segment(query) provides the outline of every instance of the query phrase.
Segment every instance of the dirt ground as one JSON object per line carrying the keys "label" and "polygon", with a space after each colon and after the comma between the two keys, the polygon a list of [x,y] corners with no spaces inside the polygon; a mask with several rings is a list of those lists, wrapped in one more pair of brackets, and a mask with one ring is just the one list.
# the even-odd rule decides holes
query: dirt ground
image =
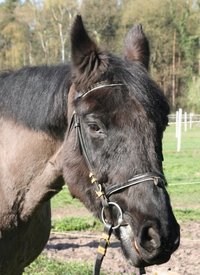
{"label": "dirt ground", "polygon": [[[163,275],[196,275],[200,274],[200,222],[188,222],[181,224],[181,243],[180,247],[172,256],[169,262],[160,266],[154,266],[146,268],[146,274]],[[66,261],[73,260],[84,261],[89,263],[94,261],[96,254],[96,250],[98,245],[98,241],[101,235],[101,232],[87,232],[72,232],[60,234],[61,233],[52,233],[45,249],[47,256]],[[102,269],[108,274],[133,274],[135,271],[138,275],[138,270],[129,265],[122,255],[119,242],[112,236],[110,245],[102,265]],[[54,217],[58,217],[62,214],[58,212],[53,213]],[[79,215],[86,214],[85,210],[79,211]],[[71,213],[67,212],[69,216]]]}

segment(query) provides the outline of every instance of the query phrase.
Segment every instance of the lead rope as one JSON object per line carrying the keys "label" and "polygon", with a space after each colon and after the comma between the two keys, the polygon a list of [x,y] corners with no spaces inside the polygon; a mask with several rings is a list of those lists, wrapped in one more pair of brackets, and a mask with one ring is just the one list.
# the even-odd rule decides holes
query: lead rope
{"label": "lead rope", "polygon": [[[95,262],[93,271],[93,275],[100,275],[100,271],[103,260],[105,255],[106,255],[107,249],[110,243],[110,238],[113,230],[113,226],[111,225],[105,225],[104,227],[104,231],[101,238],[100,239],[99,246],[98,244],[97,254]],[[139,275],[147,274],[146,273],[145,268],[139,268]]]}
{"label": "lead rope", "polygon": [[[96,192],[97,196],[101,199],[102,207],[103,205],[101,216],[102,220],[104,224],[104,231],[101,238],[100,239],[97,251],[97,254],[95,262],[93,271],[93,275],[100,275],[100,271],[105,254],[106,256],[107,249],[110,243],[110,238],[113,231],[113,229],[115,229],[119,227],[122,221],[122,213],[120,208],[117,204],[113,202],[109,202],[107,197],[102,189],[102,185],[98,183],[97,179],[95,177],[91,172],[89,176],[91,183],[96,185]],[[110,206],[116,206],[120,214],[121,221],[119,221],[118,225],[114,226],[114,223],[110,224],[105,221],[104,216],[104,212],[107,212],[106,216],[109,216],[109,220],[112,221],[110,210]],[[144,268],[139,268],[139,275],[146,274],[146,273]]]}
{"label": "lead rope", "polygon": [[[106,255],[107,249],[110,243],[110,239],[113,229],[113,224],[104,223],[104,230],[101,238],[100,239],[97,251],[97,254],[95,262],[93,271],[93,275],[99,275],[104,256]],[[110,209],[108,200],[103,190],[102,189],[102,185],[100,184],[98,184],[98,182],[96,178],[91,171],[89,176],[91,183],[96,185],[96,193],[98,198],[100,198],[102,205],[103,209],[106,209],[110,219],[111,216]]]}
{"label": "lead rope", "polygon": [[112,230],[113,226],[111,225],[107,226],[106,224],[104,227],[104,231],[100,240],[97,251],[97,254],[94,266],[93,275],[99,275],[104,256],[106,255],[107,248],[110,242],[110,239],[113,229]]}
{"label": "lead rope", "polygon": [[145,268],[139,268],[139,275],[146,274]]}

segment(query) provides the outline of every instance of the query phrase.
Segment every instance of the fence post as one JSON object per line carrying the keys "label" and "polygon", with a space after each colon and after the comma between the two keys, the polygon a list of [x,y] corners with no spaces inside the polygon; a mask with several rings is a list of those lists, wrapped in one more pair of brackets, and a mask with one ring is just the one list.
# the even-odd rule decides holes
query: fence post
{"label": "fence post", "polygon": [[179,108],[178,115],[178,122],[177,137],[177,152],[180,152],[181,146],[181,133],[182,119],[182,110],[183,109]]}
{"label": "fence post", "polygon": [[179,115],[179,111],[176,111],[176,138],[178,138],[178,123]]}

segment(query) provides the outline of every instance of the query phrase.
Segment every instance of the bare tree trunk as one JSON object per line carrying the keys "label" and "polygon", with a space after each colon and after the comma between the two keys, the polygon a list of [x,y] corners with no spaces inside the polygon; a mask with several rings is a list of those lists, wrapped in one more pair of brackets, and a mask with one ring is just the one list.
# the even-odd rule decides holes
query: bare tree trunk
{"label": "bare tree trunk", "polygon": [[32,65],[33,64],[32,51],[32,45],[30,41],[29,40],[29,44],[28,55],[29,65]]}
{"label": "bare tree trunk", "polygon": [[61,23],[58,23],[59,32],[61,45],[61,59],[64,64],[65,58],[65,40],[63,34],[63,28]]}
{"label": "bare tree trunk", "polygon": [[42,33],[40,31],[39,34],[41,44],[44,54],[44,56],[46,64],[48,64],[48,42],[46,41],[45,40]]}
{"label": "bare tree trunk", "polygon": [[181,93],[180,90],[179,83],[180,85],[179,81],[179,77],[181,74],[181,55],[179,52],[178,57],[178,61],[176,67],[176,74],[175,72],[176,76],[176,80],[175,91],[175,95],[177,95]]}
{"label": "bare tree trunk", "polygon": [[62,9],[59,5],[58,9],[59,7],[59,19],[58,16],[56,14],[55,10],[53,8],[51,9],[53,16],[54,19],[58,26],[59,35],[60,39],[61,49],[61,61],[64,62],[65,60],[65,45],[66,39],[64,34],[63,33],[63,21],[64,15],[66,11],[65,9]]}
{"label": "bare tree trunk", "polygon": [[176,89],[176,77],[175,73],[176,69],[176,29],[174,32],[173,42],[172,57],[172,106],[175,107],[175,103]]}
{"label": "bare tree trunk", "polygon": [[200,50],[199,50],[198,63],[198,74],[200,77]]}
{"label": "bare tree trunk", "polygon": [[[51,9],[54,20],[56,23],[58,27],[60,41],[61,49],[60,48],[61,54],[61,58],[62,62],[65,62],[65,47],[66,41],[68,37],[68,34],[69,30],[71,27],[73,15],[71,11],[66,8],[67,7],[58,6],[58,10],[57,15],[54,8]],[[68,27],[65,31],[63,30],[65,17],[66,13],[68,14],[68,23],[69,21]]]}

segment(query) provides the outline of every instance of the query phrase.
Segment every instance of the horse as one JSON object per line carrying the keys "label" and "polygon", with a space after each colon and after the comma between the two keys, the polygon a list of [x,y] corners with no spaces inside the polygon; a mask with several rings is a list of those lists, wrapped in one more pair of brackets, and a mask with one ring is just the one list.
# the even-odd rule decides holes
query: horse
{"label": "horse", "polygon": [[141,25],[135,25],[127,34],[124,41],[123,57],[119,57],[101,48],[90,38],[80,15],[76,15],[71,31],[71,62],[64,64],[46,66],[25,67],[15,71],[2,72],[0,76],[0,231],[0,274],[13,275],[22,274],[25,267],[38,257],[48,241],[51,228],[51,216],[50,199],[59,192],[66,182],[72,196],[78,198],[94,215],[102,220],[105,225],[110,225],[121,244],[123,254],[131,264],[137,267],[143,267],[168,261],[171,255],[179,247],[180,229],[172,210],[169,196],[166,189],[166,180],[163,172],[162,137],[168,122],[169,106],[163,92],[151,78],[148,71],[150,54],[149,44]]}

